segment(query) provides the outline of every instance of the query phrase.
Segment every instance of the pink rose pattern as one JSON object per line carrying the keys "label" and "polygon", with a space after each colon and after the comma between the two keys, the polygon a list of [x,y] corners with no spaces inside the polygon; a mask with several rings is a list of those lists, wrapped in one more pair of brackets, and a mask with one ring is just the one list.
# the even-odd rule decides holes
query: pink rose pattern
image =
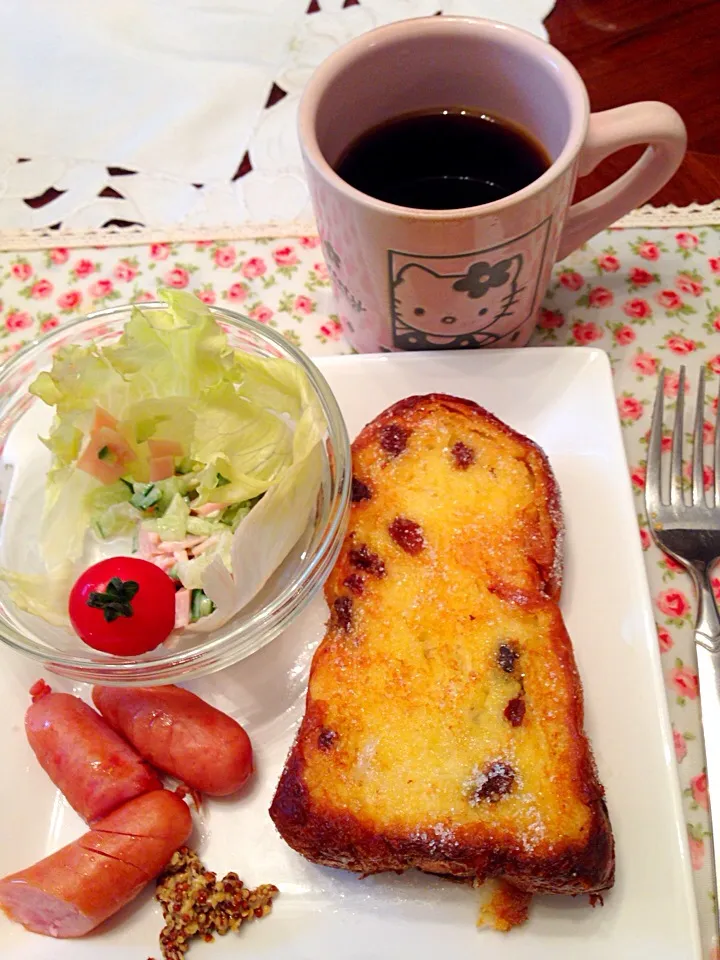
{"label": "pink rose pattern", "polygon": [[[315,354],[347,352],[331,295],[330,279],[317,235],[274,240],[234,241],[163,242],[116,248],[57,248],[41,251],[0,254],[0,363],[17,350],[21,345],[71,318],[118,303],[154,300],[159,287],[190,291],[206,303],[236,310],[278,330],[291,342]],[[563,314],[556,315],[555,324],[561,328],[566,321]]]}
{"label": "pink rose pattern", "polygon": [[[613,229],[601,234],[557,266],[540,311],[532,344],[590,346],[605,350],[612,359],[619,416],[622,424],[658,630],[658,641],[673,725],[674,747],[685,797],[688,838],[698,886],[698,903],[709,903],[707,787],[697,713],[698,693],[692,630],[694,607],[692,587],[683,571],[655,548],[647,528],[642,507],[648,429],[657,374],[666,367],[666,403],[671,410],[677,398],[679,364],[686,364],[694,385],[702,365],[710,376],[720,373],[720,230],[705,228],[679,231],[667,228],[642,231]],[[206,302],[241,312],[274,328],[312,354],[348,353],[339,316],[334,313],[329,277],[317,236],[265,240],[151,244],[116,248],[54,249],[24,253],[0,253],[0,362],[31,339],[82,313],[120,302],[150,300],[162,285],[193,292]],[[711,450],[717,391],[713,382],[708,391],[704,441]],[[709,951],[712,922],[708,908],[703,908],[703,922]],[[720,572],[715,579],[720,597]]]}

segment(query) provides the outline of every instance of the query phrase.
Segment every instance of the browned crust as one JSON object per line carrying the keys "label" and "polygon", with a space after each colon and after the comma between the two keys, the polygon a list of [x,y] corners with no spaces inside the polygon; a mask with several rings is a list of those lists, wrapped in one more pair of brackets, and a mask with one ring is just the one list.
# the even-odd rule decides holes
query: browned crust
{"label": "browned crust", "polygon": [[[426,840],[408,833],[383,833],[375,822],[357,813],[330,808],[308,791],[304,779],[305,756],[315,748],[325,712],[325,704],[307,699],[306,712],[271,805],[269,813],[280,833],[291,847],[313,862],[369,874],[415,867],[427,872],[467,879],[503,878],[527,893],[595,893],[609,889],[614,881],[614,845],[606,806],[588,741],[583,730],[584,716],[582,690],[571,644],[557,605],[562,579],[561,555],[563,530],[558,487],[546,456],[535,443],[515,431],[474,402],[441,394],[409,397],[390,407],[364,428],[353,444],[354,456],[374,441],[382,427],[391,421],[410,424],[437,407],[483,420],[521,445],[526,452],[526,462],[537,483],[542,522],[532,545],[532,558],[538,570],[538,590],[533,595],[505,593],[502,598],[522,604],[530,603],[550,610],[553,626],[548,637],[562,663],[572,692],[572,734],[577,794],[592,812],[585,843],[570,843],[546,856],[526,853],[516,835],[503,836],[490,843],[471,826],[455,827],[452,838],[434,837],[431,851]],[[325,585],[325,594],[330,606],[346,574],[345,549]],[[323,649],[338,638],[338,628],[330,621],[325,638],[314,656],[311,677],[321,662]],[[352,512],[364,510],[364,500],[352,505]]]}

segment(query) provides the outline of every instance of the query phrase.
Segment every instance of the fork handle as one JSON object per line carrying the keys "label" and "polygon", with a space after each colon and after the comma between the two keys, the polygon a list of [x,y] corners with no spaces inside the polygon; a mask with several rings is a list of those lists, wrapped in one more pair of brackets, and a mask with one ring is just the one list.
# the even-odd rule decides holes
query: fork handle
{"label": "fork handle", "polygon": [[[695,631],[702,725],[706,758],[706,769],[708,785],[709,809],[712,832],[714,864],[714,875],[716,891],[720,890],[718,883],[718,871],[720,867],[720,621],[710,581],[708,565],[694,565],[692,569],[699,600],[698,614]],[[716,937],[718,934],[718,923],[716,914]]]}

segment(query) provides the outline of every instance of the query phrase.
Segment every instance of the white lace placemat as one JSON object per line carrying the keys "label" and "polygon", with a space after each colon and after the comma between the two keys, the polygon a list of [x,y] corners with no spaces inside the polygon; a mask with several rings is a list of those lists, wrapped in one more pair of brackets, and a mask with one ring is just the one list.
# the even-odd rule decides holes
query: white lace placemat
{"label": "white lace placemat", "polygon": [[[311,0],[242,0],[102,0],[5,0],[0,6],[0,34],[6,38],[0,63],[0,130],[0,246],[10,250],[65,244],[149,242],[153,240],[303,234],[313,228],[296,135],[296,111],[302,88],[314,68],[339,45],[383,23],[438,13],[483,16],[501,20],[546,38],[543,20],[553,7],[553,0],[351,0]],[[111,229],[117,222],[136,225],[131,235]]]}
{"label": "white lace placemat", "polygon": [[720,225],[720,200],[715,200],[707,204],[692,203],[686,206],[678,206],[671,204],[660,207],[654,207],[648,204],[631,212],[619,220],[616,225],[628,228],[651,227],[673,227],[680,228],[685,227],[716,226]]}

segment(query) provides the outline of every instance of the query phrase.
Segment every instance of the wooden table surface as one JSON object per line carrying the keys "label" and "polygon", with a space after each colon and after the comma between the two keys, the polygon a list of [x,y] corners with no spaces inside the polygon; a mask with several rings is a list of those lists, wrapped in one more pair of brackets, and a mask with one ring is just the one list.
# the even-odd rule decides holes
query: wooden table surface
{"label": "wooden table surface", "polygon": [[[692,201],[707,204],[720,196],[720,0],[558,0],[555,8],[545,22],[551,42],[573,62],[587,86],[593,111],[600,111],[632,101],[662,100],[673,106],[683,118],[688,128],[688,153],[678,173],[651,201],[656,205],[686,205]],[[640,155],[641,148],[632,148],[614,155],[579,183],[577,195],[582,198],[614,179]]]}

